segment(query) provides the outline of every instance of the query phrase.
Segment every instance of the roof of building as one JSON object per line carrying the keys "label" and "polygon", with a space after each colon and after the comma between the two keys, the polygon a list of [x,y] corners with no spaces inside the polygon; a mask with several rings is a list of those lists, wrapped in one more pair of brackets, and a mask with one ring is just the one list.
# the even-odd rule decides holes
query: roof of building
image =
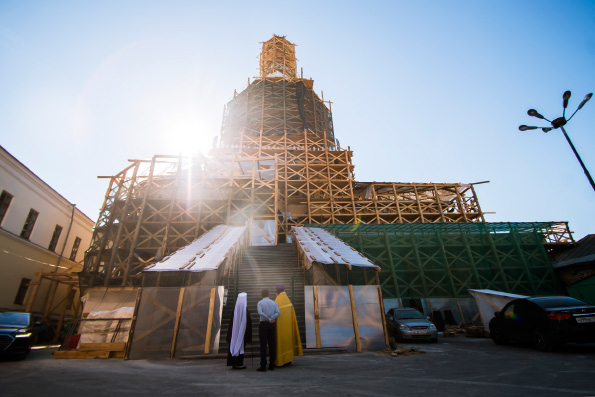
{"label": "roof of building", "polygon": [[556,255],[553,261],[553,267],[558,268],[573,265],[582,265],[591,262],[595,262],[595,234],[591,234],[584,237],[580,240],[572,247]]}

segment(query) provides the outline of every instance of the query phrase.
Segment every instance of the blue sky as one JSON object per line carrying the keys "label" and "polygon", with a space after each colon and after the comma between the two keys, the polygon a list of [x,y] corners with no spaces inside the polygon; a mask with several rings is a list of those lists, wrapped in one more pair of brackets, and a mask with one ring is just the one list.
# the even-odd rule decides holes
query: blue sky
{"label": "blue sky", "polygon": [[[591,1],[360,1],[242,2],[160,1],[0,1],[0,144],[90,217],[96,221],[108,184],[97,175],[113,175],[128,166],[128,159],[149,158],[155,154],[176,154],[207,150],[220,129],[223,106],[258,73],[259,43],[278,33],[297,44],[298,67],[304,68],[304,76],[315,79],[315,90],[331,100],[336,134],[342,146],[353,148],[356,179],[362,181],[427,182],[492,182],[475,187],[487,222],[568,221],[576,239],[595,232],[595,194],[560,131],[519,133],[518,125],[538,122],[525,114],[532,107],[551,119],[561,116],[563,91],[572,90],[569,110],[573,112],[587,93],[595,91],[595,3]],[[595,175],[595,100],[587,104],[566,127],[587,168]]]}

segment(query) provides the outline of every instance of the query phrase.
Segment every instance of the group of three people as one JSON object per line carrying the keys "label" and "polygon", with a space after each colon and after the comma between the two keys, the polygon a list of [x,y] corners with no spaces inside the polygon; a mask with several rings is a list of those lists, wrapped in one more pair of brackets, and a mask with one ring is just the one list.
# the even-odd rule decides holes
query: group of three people
{"label": "group of three people", "polygon": [[[277,296],[274,302],[270,299],[268,290],[262,290],[262,299],[257,306],[259,317],[260,366],[257,370],[264,373],[267,369],[267,346],[269,353],[268,370],[274,370],[275,366],[279,367],[289,365],[296,355],[303,355],[295,311],[282,285],[277,287]],[[247,293],[239,293],[228,330],[227,339],[229,346],[227,365],[235,369],[246,369],[243,363],[244,357],[244,346],[252,341],[252,323],[249,310],[247,308]]]}

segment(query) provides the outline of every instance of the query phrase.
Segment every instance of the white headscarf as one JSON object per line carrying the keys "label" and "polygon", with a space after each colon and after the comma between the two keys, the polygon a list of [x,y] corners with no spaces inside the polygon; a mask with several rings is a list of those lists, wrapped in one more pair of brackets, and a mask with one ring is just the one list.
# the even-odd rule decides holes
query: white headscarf
{"label": "white headscarf", "polygon": [[244,354],[244,337],[247,320],[247,314],[246,310],[247,304],[247,294],[243,292],[238,295],[235,307],[233,321],[232,336],[230,346],[230,351],[232,356],[239,356],[240,354]]}

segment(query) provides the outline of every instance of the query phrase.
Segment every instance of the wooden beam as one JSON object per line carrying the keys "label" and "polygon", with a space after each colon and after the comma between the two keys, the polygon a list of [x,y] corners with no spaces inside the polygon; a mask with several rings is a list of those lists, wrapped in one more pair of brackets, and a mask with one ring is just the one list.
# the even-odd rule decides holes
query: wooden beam
{"label": "wooden beam", "polygon": [[43,316],[46,317],[50,314],[51,309],[51,305],[55,296],[57,290],[58,284],[57,282],[52,281],[51,284],[50,292],[49,292],[45,307]]}
{"label": "wooden beam", "polygon": [[80,351],[124,351],[126,343],[124,342],[119,342],[117,343],[80,343],[78,349]]}
{"label": "wooden beam", "polygon": [[37,274],[36,272],[37,279],[35,283],[33,283],[34,287],[29,298],[25,311],[30,313],[32,310],[33,305],[37,295],[43,277],[43,273],[42,272],[38,272]]}
{"label": "wooden beam", "polygon": [[128,337],[128,341],[125,350],[124,355],[124,359],[127,360],[129,359],[129,355],[131,348],[133,340],[133,336],[139,309],[142,292],[142,288],[138,288],[135,303],[133,315],[131,323]]}
{"label": "wooden beam", "polygon": [[381,316],[383,328],[383,332],[385,337],[385,344],[389,346],[389,338],[386,321],[385,314],[385,309],[383,301],[382,292],[382,290],[380,286],[378,286],[378,292],[380,307]]}
{"label": "wooden beam", "polygon": [[179,327],[181,314],[185,289],[184,287],[180,288],[179,297],[176,314],[173,334],[170,354],[170,358],[174,358],[176,344],[177,342],[177,338]]}
{"label": "wooden beam", "polygon": [[350,284],[348,287],[349,291],[351,307],[352,317],[354,332],[355,337],[356,349],[357,352],[361,352],[361,344],[359,332],[359,328],[358,324],[357,317],[355,302],[354,298],[353,285]]}
{"label": "wooden beam", "polygon": [[82,351],[72,350],[68,351],[66,350],[64,351],[56,351],[52,353],[53,359],[82,359],[97,358],[101,358],[105,359],[110,358],[110,351]]}
{"label": "wooden beam", "polygon": [[67,291],[65,301],[62,309],[60,315],[59,321],[57,327],[57,332],[54,333],[54,336],[53,341],[55,342],[58,340],[59,334],[63,324],[66,310],[67,310],[68,303],[71,293],[73,289],[73,285],[71,284],[70,284]]}
{"label": "wooden beam", "polygon": [[314,314],[315,326],[316,346],[317,348],[321,348],[321,337],[320,333],[319,314],[319,307],[318,300],[317,287],[315,284],[313,287],[313,292]]}
{"label": "wooden beam", "polygon": [[213,319],[216,289],[217,288],[211,288],[209,305],[209,309],[206,332],[204,353],[209,355],[210,351],[211,338]]}

